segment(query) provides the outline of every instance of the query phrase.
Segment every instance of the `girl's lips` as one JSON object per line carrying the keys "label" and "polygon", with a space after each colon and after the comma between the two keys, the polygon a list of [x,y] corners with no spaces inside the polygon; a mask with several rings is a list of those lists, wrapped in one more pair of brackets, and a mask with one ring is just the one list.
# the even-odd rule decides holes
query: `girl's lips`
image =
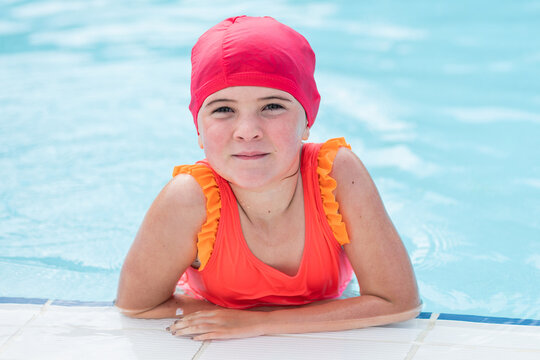
{"label": "girl's lips", "polygon": [[255,160],[260,159],[268,155],[268,153],[254,152],[242,152],[244,153],[239,153],[231,155],[235,158],[245,160]]}

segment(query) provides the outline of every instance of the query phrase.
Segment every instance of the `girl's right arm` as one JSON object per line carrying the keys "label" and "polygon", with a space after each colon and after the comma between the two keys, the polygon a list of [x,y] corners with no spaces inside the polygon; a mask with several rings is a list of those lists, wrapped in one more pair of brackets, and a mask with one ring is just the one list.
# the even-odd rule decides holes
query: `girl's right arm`
{"label": "girl's right arm", "polygon": [[[187,268],[196,259],[197,253],[196,241],[198,233],[206,218],[206,200],[201,188],[193,177],[185,174],[181,174],[172,179],[163,189],[154,201],[147,213],[123,264],[118,287],[117,297],[115,304],[125,315],[133,317],[154,318],[175,317],[177,308],[186,306],[186,301],[194,301],[178,295],[173,296],[178,280]],[[204,301],[199,301],[200,305],[190,304],[197,306],[205,306]]]}

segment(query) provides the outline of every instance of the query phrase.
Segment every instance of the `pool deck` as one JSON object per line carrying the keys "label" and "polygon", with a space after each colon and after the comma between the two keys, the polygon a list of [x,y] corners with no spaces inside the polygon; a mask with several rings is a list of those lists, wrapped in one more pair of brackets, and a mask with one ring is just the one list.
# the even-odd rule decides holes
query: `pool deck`
{"label": "pool deck", "polygon": [[390,325],[349,331],[267,336],[246,339],[198,342],[190,339],[173,337],[164,329],[171,323],[172,319],[154,320],[131,319],[121,315],[109,303],[92,303],[29,299],[0,298],[0,359],[153,359],[235,359],[311,359],[413,359],[417,360],[474,359],[540,360],[540,321],[429,313],[422,313],[417,319]]}

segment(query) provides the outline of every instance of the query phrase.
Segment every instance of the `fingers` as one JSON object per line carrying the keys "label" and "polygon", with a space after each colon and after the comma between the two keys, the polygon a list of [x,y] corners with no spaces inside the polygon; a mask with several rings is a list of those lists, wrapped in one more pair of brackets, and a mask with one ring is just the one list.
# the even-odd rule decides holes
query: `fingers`
{"label": "fingers", "polygon": [[264,329],[260,326],[264,321],[264,313],[239,310],[223,309],[205,310],[189,314],[177,320],[167,329],[172,335],[179,336],[191,336],[195,340],[207,340],[214,339],[235,338],[255,336],[264,334]]}
{"label": "fingers", "polygon": [[218,321],[214,318],[215,314],[211,311],[202,311],[195,313],[191,314],[177,320],[169,327],[165,330],[172,332],[170,333],[175,336],[196,335],[208,333],[216,329]]}
{"label": "fingers", "polygon": [[176,327],[175,328],[171,328],[171,334],[175,336],[196,335],[204,334],[207,333],[212,330],[212,325],[210,324],[197,324],[195,325],[189,325],[181,326],[175,325]]}

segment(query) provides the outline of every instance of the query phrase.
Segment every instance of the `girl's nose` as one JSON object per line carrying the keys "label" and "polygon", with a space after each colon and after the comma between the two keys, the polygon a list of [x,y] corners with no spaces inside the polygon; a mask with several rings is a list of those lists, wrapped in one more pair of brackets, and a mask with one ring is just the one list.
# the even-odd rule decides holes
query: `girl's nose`
{"label": "girl's nose", "polygon": [[243,141],[248,141],[257,140],[262,137],[262,130],[260,126],[259,120],[256,116],[252,115],[245,115],[239,116],[236,120],[236,127],[234,133],[235,139]]}

